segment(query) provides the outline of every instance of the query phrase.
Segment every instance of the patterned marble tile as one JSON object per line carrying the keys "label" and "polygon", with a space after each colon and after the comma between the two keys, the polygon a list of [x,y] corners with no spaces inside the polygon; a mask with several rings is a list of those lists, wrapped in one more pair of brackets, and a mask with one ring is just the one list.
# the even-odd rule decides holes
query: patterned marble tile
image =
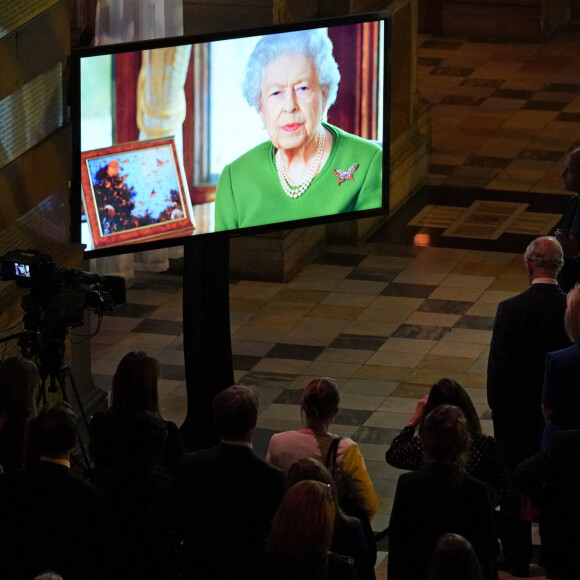
{"label": "patterned marble tile", "polygon": [[283,358],[311,361],[316,359],[325,348],[321,347],[304,345],[285,344],[282,343],[273,345],[271,349],[264,354],[264,356],[272,358]]}
{"label": "patterned marble tile", "polygon": [[481,330],[493,330],[494,317],[490,317],[467,315],[463,315],[460,319],[455,325],[455,328],[463,328]]}
{"label": "patterned marble tile", "polygon": [[321,264],[343,266],[357,266],[367,257],[366,254],[345,253],[324,251],[316,256],[311,263],[314,264]]}
{"label": "patterned marble tile", "polygon": [[341,381],[340,388],[341,396],[348,393],[354,393],[362,395],[370,395],[384,397],[388,397],[398,385],[398,381],[386,380],[377,380],[353,378]]}
{"label": "patterned marble tile", "polygon": [[438,344],[436,340],[425,340],[402,338],[391,337],[377,350],[382,351],[389,351],[403,353],[412,353],[427,354],[434,346]]}
{"label": "patterned marble tile", "polygon": [[341,348],[335,348],[327,347],[316,359],[317,362],[334,362],[345,363],[364,364],[374,352],[374,350],[351,349]]}
{"label": "patterned marble tile", "polygon": [[345,334],[340,334],[328,347],[334,348],[370,350],[377,350],[384,343],[388,336],[380,336]]}
{"label": "patterned marble tile", "polygon": [[310,361],[298,360],[283,358],[268,358],[264,357],[252,368],[253,371],[265,373],[276,373],[278,372],[286,374],[298,374],[306,371],[310,364]]}
{"label": "patterned marble tile", "polygon": [[429,353],[415,368],[426,370],[426,369],[436,371],[443,375],[454,372],[456,373],[467,372],[473,364],[476,358],[467,358],[460,356],[442,356]]}
{"label": "patterned marble tile", "polygon": [[333,421],[333,430],[339,425],[348,425],[357,427],[364,424],[369,418],[373,414],[371,410],[355,409],[346,408],[341,406]]}
{"label": "patterned marble tile", "polygon": [[419,307],[417,311],[420,312],[428,312],[446,314],[456,314],[461,315],[465,314],[470,307],[472,303],[460,301],[444,300],[430,298],[425,300]]}
{"label": "patterned marble tile", "polygon": [[133,329],[133,332],[144,333],[151,333],[167,335],[180,335],[183,331],[183,325],[181,321],[153,320],[149,319],[145,319]]}
{"label": "patterned marble tile", "polygon": [[261,361],[262,357],[258,356],[238,355],[232,355],[233,368],[239,370],[250,370],[255,367],[257,363]]}
{"label": "patterned marble tile", "polygon": [[157,309],[158,305],[152,304],[140,304],[128,302],[127,303],[118,307],[113,311],[107,313],[104,317],[140,318],[144,318]]}
{"label": "patterned marble tile", "polygon": [[371,427],[372,426],[362,426],[357,429],[352,436],[353,440],[360,444],[364,444],[383,445],[388,446],[399,433],[400,429]]}
{"label": "patterned marble tile", "polygon": [[334,361],[330,362],[324,361],[314,361],[305,368],[303,372],[318,376],[330,376],[336,378],[348,378],[353,377],[362,365],[358,363],[341,363]]}
{"label": "patterned marble tile", "polygon": [[392,336],[396,338],[402,338],[426,340],[434,340],[436,341],[441,339],[449,332],[449,328],[437,326],[428,326],[422,325],[404,324],[399,327],[396,332],[394,332]]}
{"label": "patterned marble tile", "polygon": [[479,357],[485,349],[485,344],[477,343],[462,343],[449,341],[442,341],[438,343],[430,350],[429,355],[462,357],[473,358]]}
{"label": "patterned marble tile", "polygon": [[426,298],[431,296],[433,292],[437,289],[437,285],[407,284],[394,282],[387,285],[381,294],[385,296],[403,297],[422,298]]}
{"label": "patterned marble tile", "polygon": [[420,326],[453,327],[460,320],[460,315],[456,314],[451,314],[432,312],[423,312],[417,311],[410,315],[406,324]]}

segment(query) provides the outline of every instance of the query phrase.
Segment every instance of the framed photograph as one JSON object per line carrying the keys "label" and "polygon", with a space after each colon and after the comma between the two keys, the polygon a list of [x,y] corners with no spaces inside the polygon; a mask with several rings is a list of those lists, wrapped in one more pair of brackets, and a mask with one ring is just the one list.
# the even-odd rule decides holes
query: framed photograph
{"label": "framed photograph", "polygon": [[81,153],[81,174],[83,203],[88,226],[94,249],[156,240],[171,237],[193,236],[195,224],[186,183],[183,177],[173,138],[133,142]]}

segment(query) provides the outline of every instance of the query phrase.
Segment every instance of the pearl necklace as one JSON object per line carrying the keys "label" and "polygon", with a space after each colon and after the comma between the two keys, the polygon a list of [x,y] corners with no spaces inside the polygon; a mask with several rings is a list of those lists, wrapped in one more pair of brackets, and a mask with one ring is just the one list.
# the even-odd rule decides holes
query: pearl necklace
{"label": "pearl necklace", "polygon": [[325,141],[325,131],[323,128],[318,136],[318,140],[316,152],[306,178],[299,185],[293,185],[284,166],[280,148],[276,153],[275,157],[277,170],[280,182],[283,189],[287,196],[294,199],[298,198],[307,190],[319,169],[323,154]]}

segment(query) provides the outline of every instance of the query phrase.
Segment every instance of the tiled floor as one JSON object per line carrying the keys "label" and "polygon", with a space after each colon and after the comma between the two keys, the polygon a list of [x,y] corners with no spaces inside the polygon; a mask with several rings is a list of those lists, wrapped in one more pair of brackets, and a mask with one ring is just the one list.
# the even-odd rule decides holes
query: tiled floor
{"label": "tiled floor", "polygon": [[[399,471],[385,464],[384,454],[392,438],[407,423],[418,399],[427,393],[431,384],[445,376],[459,380],[474,400],[486,432],[491,432],[485,387],[488,348],[497,302],[528,287],[521,254],[533,236],[551,232],[566,199],[559,175],[567,151],[574,144],[580,145],[580,33],[566,32],[547,44],[483,44],[424,38],[420,50],[421,94],[432,103],[433,141],[428,187],[410,201],[362,245],[355,247],[329,247],[287,284],[232,281],[230,292],[232,343],[236,381],[259,385],[263,398],[255,449],[263,455],[272,432],[301,426],[298,401],[301,390],[313,376],[328,375],[338,379],[342,395],[341,410],[334,423],[334,432],[357,440],[382,503],[373,525],[378,531],[387,525]],[[101,330],[93,340],[93,372],[97,384],[108,390],[117,361],[128,351],[143,348],[162,362],[161,407],[167,417],[181,423],[186,409],[182,346],[181,277],[170,274],[139,273],[128,292],[128,304],[113,316],[106,316]]]}

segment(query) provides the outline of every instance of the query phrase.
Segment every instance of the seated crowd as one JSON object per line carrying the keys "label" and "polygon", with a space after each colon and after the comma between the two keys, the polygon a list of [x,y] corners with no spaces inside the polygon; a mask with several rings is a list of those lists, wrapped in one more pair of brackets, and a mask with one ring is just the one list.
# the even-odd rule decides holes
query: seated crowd
{"label": "seated crowd", "polygon": [[[0,367],[0,459],[4,472],[0,479],[0,576],[7,580],[61,577],[65,580],[132,579],[374,580],[377,549],[371,523],[380,503],[357,442],[329,431],[341,403],[336,381],[326,378],[312,380],[300,398],[304,428],[272,435],[265,461],[254,454],[252,442],[258,419],[259,395],[254,387],[234,385],[215,396],[212,409],[222,441],[209,449],[186,454],[176,425],[161,418],[158,401],[159,362],[142,352],[131,352],[122,359],[113,380],[110,410],[94,415],[89,426],[89,447],[94,463],[89,483],[71,471],[71,455],[78,442],[78,420],[68,403],[45,405],[37,415],[32,394],[39,378],[32,363],[21,358],[7,359]],[[494,439],[483,434],[476,411],[466,391],[456,382],[442,378],[420,402],[407,427],[396,437],[386,454],[387,463],[411,471],[399,477],[387,536],[389,541],[388,580],[492,580],[498,578],[497,561],[500,552],[494,508],[501,502],[507,485],[507,470]],[[523,466],[517,478],[530,497],[541,502],[546,480],[555,468],[564,471],[561,461],[576,445],[577,434],[571,440],[555,437],[544,455]],[[561,545],[561,531],[554,522],[566,509],[561,497],[547,526],[556,551]],[[567,542],[575,549],[579,544],[575,535]],[[561,494],[573,492],[561,482]]]}

